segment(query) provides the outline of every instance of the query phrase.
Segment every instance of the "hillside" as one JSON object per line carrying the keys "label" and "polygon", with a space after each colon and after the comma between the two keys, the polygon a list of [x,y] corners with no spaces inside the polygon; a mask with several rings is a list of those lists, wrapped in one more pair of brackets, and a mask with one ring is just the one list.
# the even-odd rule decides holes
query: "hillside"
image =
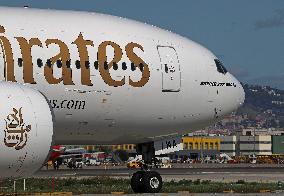
{"label": "hillside", "polygon": [[215,125],[215,127],[226,129],[235,129],[251,127],[264,128],[284,128],[284,90],[277,89],[266,86],[259,86],[255,85],[243,84],[246,95],[245,103],[236,113],[231,115],[227,117],[223,120]]}
{"label": "hillside", "polygon": [[271,110],[274,115],[279,116],[284,116],[284,90],[275,89],[270,87],[264,86],[266,87],[251,85],[245,84],[244,87],[246,95],[245,103],[241,110],[246,109],[251,109],[259,113],[262,113],[266,111]]}

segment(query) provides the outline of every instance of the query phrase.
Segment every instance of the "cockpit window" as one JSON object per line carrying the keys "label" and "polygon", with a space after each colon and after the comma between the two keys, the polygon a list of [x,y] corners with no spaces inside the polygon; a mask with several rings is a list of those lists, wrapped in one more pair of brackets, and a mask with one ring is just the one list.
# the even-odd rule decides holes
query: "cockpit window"
{"label": "cockpit window", "polygon": [[217,71],[223,74],[226,74],[227,72],[226,68],[224,66],[220,60],[216,59],[214,59],[217,69]]}

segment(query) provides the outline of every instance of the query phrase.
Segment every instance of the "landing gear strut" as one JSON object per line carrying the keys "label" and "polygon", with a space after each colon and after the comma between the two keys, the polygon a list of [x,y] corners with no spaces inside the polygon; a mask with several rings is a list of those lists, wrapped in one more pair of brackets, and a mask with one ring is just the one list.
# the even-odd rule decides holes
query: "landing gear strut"
{"label": "landing gear strut", "polygon": [[134,192],[137,193],[157,193],[161,190],[163,182],[161,177],[159,173],[155,171],[150,171],[150,169],[156,166],[156,165],[154,143],[155,142],[150,142],[152,143],[148,143],[138,144],[136,150],[137,150],[137,154],[142,155],[142,158],[144,162],[141,166],[142,170],[135,173],[133,175],[131,179],[131,186]]}

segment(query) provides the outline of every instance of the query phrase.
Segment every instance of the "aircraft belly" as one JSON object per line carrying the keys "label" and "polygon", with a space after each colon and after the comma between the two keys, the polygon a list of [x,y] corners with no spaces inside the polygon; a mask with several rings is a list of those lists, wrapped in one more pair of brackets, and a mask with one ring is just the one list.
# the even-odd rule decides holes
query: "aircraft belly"
{"label": "aircraft belly", "polygon": [[[49,98],[51,100],[58,100],[58,104],[60,108],[54,107],[55,121],[55,128],[56,132],[55,139],[58,144],[97,144],[106,144],[128,142],[138,142],[150,140],[157,136],[162,136],[172,134],[177,134],[185,131],[194,129],[195,125],[191,115],[180,115],[188,113],[187,107],[182,108],[178,106],[183,99],[181,94],[170,94],[166,95],[159,91],[149,88],[145,90],[132,91],[125,88],[125,90],[113,91],[107,95],[106,93],[96,93],[98,94],[88,93],[84,94],[75,92],[68,92],[70,95],[62,95],[57,97]],[[61,108],[61,103],[60,97],[72,97],[73,101],[68,100],[63,103],[63,107],[67,107],[67,105],[70,101],[69,107],[78,100],[85,101],[85,105],[83,109],[75,109]],[[52,95],[57,94],[52,92]],[[110,90],[105,91],[110,92]]]}

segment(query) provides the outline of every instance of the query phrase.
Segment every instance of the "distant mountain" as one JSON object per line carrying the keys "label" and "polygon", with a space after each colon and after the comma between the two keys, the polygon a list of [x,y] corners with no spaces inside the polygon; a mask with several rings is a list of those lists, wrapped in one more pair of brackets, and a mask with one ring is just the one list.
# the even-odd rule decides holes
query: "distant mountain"
{"label": "distant mountain", "polygon": [[268,86],[251,85],[247,84],[243,84],[244,89],[246,94],[245,104],[235,113],[225,118],[220,122],[219,122],[214,126],[221,129],[235,130],[236,129],[251,127],[264,128],[284,128],[284,90],[275,89]]}
{"label": "distant mountain", "polygon": [[243,85],[246,95],[246,97],[245,102],[243,106],[239,111],[240,112],[244,110],[245,109],[251,110],[257,113],[271,112],[277,116],[284,116],[284,90],[275,89],[268,86],[262,86],[245,84]]}

